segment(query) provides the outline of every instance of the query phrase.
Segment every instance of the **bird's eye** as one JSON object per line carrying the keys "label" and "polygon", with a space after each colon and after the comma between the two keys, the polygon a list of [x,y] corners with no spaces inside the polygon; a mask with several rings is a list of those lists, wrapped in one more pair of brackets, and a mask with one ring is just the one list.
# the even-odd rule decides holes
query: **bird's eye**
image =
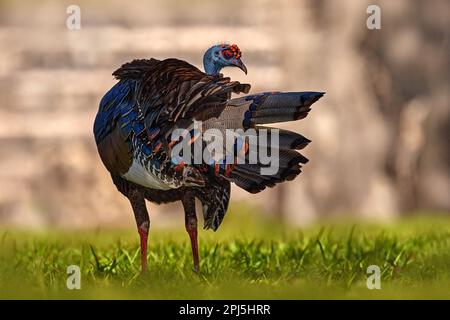
{"label": "bird's eye", "polygon": [[219,51],[215,51],[214,54],[216,56],[220,55],[219,54]]}
{"label": "bird's eye", "polygon": [[232,51],[228,49],[224,50],[222,52],[223,57],[228,60],[232,58],[234,55]]}

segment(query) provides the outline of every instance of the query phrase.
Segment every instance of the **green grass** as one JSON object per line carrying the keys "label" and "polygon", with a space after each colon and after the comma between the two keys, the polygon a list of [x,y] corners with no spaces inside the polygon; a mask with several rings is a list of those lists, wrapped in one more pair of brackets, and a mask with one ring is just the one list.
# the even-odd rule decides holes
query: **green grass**
{"label": "green grass", "polygon": [[[187,235],[183,229],[157,230],[151,233],[149,244],[149,273],[140,275],[138,237],[134,230],[67,231],[35,232],[3,230],[0,234],[0,298],[36,298],[40,299],[71,298],[179,299],[244,298],[250,299],[383,298],[450,298],[450,218],[445,216],[430,218],[418,217],[400,221],[389,225],[368,225],[360,223],[328,223],[302,230],[278,225],[272,221],[256,219],[254,215],[231,212],[218,232],[200,232],[201,275],[192,272],[192,259]],[[73,264],[81,266],[81,290],[67,290],[66,285],[66,267]],[[368,290],[366,286],[368,265],[378,265],[382,270],[381,290]]]}

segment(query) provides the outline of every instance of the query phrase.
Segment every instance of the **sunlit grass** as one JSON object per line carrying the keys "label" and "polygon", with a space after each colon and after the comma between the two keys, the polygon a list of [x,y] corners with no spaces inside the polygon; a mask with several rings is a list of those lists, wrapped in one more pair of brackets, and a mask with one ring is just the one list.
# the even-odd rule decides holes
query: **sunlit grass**
{"label": "sunlit grass", "polygon": [[[272,221],[257,218],[247,213],[233,212],[218,232],[200,232],[201,275],[192,272],[192,258],[187,236],[182,228],[174,230],[157,230],[151,233],[148,258],[150,270],[145,276],[140,274],[138,238],[134,230],[118,231],[107,230],[93,231],[55,231],[43,233],[4,230],[0,234],[0,298],[138,298],[174,299],[195,298],[289,298],[450,298],[450,219],[445,217],[429,218],[419,217],[401,221],[387,226],[346,223],[327,223],[302,230],[278,225]],[[68,290],[66,286],[66,267],[73,264],[80,266],[82,274],[81,290]],[[368,290],[366,285],[368,265],[378,265],[382,272],[382,290]]]}

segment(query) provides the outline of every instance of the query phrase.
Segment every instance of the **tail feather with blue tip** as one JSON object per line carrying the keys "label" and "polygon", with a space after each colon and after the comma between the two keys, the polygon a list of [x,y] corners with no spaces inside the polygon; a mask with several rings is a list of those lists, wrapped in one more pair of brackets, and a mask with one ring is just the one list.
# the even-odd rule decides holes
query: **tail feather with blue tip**
{"label": "tail feather with blue tip", "polygon": [[[307,163],[308,159],[298,152],[309,144],[310,140],[300,134],[286,130],[262,126],[268,124],[298,120],[305,118],[310,110],[312,105],[323,96],[324,92],[270,92],[246,96],[229,100],[226,106],[221,113],[206,120],[203,125],[203,130],[214,129],[225,137],[227,129],[254,129],[249,135],[256,135],[258,153],[261,147],[266,147],[273,153],[273,148],[277,149],[279,164],[276,173],[266,175],[262,173],[261,169],[269,166],[261,161],[259,155],[257,155],[258,162],[233,165],[231,169],[225,165],[217,166],[216,173],[223,176],[249,192],[256,193],[283,181],[294,179],[301,171],[301,165]],[[278,144],[271,143],[270,137],[273,130],[278,132]],[[243,157],[250,158],[251,148],[247,147]],[[260,138],[264,134],[266,138]]]}

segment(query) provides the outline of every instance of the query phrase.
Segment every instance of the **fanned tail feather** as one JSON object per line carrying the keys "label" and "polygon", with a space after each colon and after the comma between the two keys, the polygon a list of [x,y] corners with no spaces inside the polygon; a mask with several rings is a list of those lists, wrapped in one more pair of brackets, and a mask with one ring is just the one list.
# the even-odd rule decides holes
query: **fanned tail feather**
{"label": "fanned tail feather", "polygon": [[[250,192],[256,193],[283,181],[294,179],[301,171],[301,166],[309,160],[298,152],[309,144],[310,140],[300,134],[286,130],[261,126],[263,124],[292,121],[305,118],[311,109],[311,105],[323,96],[323,92],[289,92],[285,93],[265,93],[246,96],[230,100],[221,113],[206,120],[203,125],[203,130],[214,129],[217,134],[222,134],[225,138],[227,129],[254,129],[245,132],[244,152],[238,153],[237,158],[246,159],[245,164],[237,163],[230,165],[215,165],[214,172]],[[275,173],[269,174],[263,174],[262,169],[270,166],[261,161],[260,149],[265,147],[269,154],[278,153],[278,167]],[[272,133],[278,133],[278,143],[276,144],[271,141]],[[252,158],[256,155],[257,163],[249,164],[248,160]],[[253,149],[248,141],[257,141]],[[238,151],[243,149],[239,147]]]}

